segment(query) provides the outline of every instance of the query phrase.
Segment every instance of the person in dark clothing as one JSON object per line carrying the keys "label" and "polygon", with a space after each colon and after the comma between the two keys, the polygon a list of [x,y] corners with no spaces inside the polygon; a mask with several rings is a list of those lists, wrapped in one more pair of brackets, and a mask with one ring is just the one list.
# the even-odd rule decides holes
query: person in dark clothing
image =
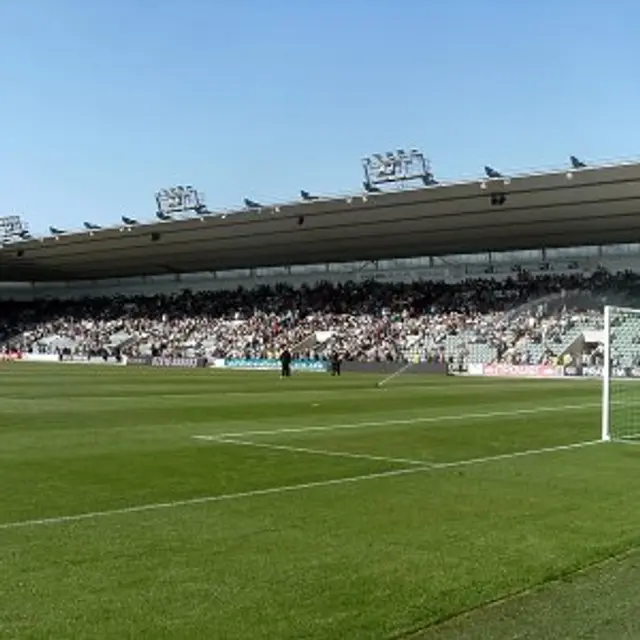
{"label": "person in dark clothing", "polygon": [[292,357],[290,352],[286,347],[282,352],[280,357],[281,367],[281,377],[291,377],[291,363]]}
{"label": "person in dark clothing", "polygon": [[341,360],[340,356],[337,352],[333,352],[330,359],[330,372],[332,376],[341,376]]}

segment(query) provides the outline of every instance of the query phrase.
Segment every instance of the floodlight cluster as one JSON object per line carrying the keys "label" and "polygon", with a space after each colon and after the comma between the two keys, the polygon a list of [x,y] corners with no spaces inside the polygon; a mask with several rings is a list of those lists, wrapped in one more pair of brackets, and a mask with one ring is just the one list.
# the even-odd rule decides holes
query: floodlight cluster
{"label": "floodlight cluster", "polygon": [[375,153],[370,156],[363,158],[362,163],[364,174],[363,188],[369,193],[379,193],[381,185],[393,183],[398,184],[408,183],[414,181],[419,181],[425,186],[432,186],[437,184],[431,170],[430,163],[417,148],[406,152],[403,148],[396,151],[389,151],[385,153]]}
{"label": "floodlight cluster", "polygon": [[[401,187],[414,185],[418,188],[431,188],[439,185],[433,174],[430,162],[420,150],[413,148],[407,151],[403,149],[381,153],[374,153],[361,161],[364,175],[362,200],[366,201],[367,195],[383,193],[383,186],[396,185]],[[269,209],[274,213],[280,212],[281,207],[312,203],[319,200],[336,198],[313,195],[307,190],[300,190],[300,199],[276,205],[265,205],[250,198],[244,198],[242,210],[212,211],[205,206],[203,195],[189,184],[160,189],[155,195],[156,209],[156,222],[169,222],[179,220],[198,218],[204,221],[206,217],[216,216],[223,219],[230,215],[247,211],[260,212]],[[0,247],[15,243],[34,239],[23,222],[16,215],[0,218]],[[510,179],[493,167],[487,165],[483,168],[485,177],[480,182],[480,188],[487,189],[492,180],[501,181],[508,186]],[[119,231],[128,231],[144,223],[133,217],[122,215]],[[500,206],[506,203],[506,195],[498,189],[490,193],[491,204]],[[586,164],[573,155],[569,157],[571,169],[567,174],[568,179],[572,176],[571,171],[588,168]],[[63,235],[79,232],[66,230],[56,226],[49,226],[50,236],[56,239]],[[83,224],[84,231],[91,235],[106,228],[86,220]],[[345,196],[345,201],[350,204],[356,196]],[[43,243],[46,237],[39,237]]]}
{"label": "floodlight cluster", "polygon": [[8,215],[10,216],[0,217],[0,247],[31,239],[31,235],[25,222],[17,215]]}

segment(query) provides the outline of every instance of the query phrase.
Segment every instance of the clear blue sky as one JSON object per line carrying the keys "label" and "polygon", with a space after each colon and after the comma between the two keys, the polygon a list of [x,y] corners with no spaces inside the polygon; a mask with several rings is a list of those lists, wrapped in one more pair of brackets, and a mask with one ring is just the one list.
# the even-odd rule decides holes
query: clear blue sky
{"label": "clear blue sky", "polygon": [[366,0],[0,0],[0,214],[21,213],[37,232],[51,224],[65,228],[80,227],[85,219],[106,225],[124,214],[144,219],[153,217],[155,190],[188,182],[204,192],[209,208],[240,206],[245,196],[265,203],[294,198],[302,187],[318,194],[358,190],[361,182],[360,157],[390,148],[419,146],[431,157],[437,178],[473,177],[486,162],[506,171],[562,166],[570,152],[589,161],[640,156],[640,2],[636,0],[539,0],[535,2],[496,0],[400,1]]}

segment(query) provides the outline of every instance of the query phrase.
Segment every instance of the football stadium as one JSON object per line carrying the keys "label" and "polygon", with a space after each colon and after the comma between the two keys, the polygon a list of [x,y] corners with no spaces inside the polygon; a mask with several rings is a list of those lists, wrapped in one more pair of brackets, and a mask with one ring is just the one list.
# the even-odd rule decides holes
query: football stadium
{"label": "football stadium", "polygon": [[622,638],[639,636],[640,454],[635,396],[640,376],[640,163],[591,166],[572,156],[556,171],[512,176],[488,166],[475,181],[439,183],[422,155],[415,150],[374,156],[364,162],[364,187],[353,194],[327,197],[304,191],[292,202],[266,204],[247,199],[239,211],[210,211],[192,186],[158,191],[154,221],[126,218],[109,228],[87,221],[80,232],[51,227],[49,236],[32,236],[24,219],[4,217],[0,253],[0,602],[0,636],[10,638],[189,638],[242,639]]}

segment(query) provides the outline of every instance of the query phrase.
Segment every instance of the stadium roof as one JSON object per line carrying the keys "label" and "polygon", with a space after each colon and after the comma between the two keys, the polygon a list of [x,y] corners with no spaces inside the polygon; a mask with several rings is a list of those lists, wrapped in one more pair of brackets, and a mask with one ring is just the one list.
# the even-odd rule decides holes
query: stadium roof
{"label": "stadium roof", "polygon": [[279,205],[224,216],[210,215],[182,220],[82,232],[14,243],[0,248],[0,281],[57,281],[226,270],[240,268],[413,257],[617,243],[640,242],[640,163],[618,165],[434,186],[404,192],[369,194]]}

